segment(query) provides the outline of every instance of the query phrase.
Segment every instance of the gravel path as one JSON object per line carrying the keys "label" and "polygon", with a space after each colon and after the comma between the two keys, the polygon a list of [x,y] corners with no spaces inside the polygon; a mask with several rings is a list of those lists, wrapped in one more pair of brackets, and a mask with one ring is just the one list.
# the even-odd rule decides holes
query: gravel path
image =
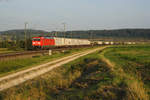
{"label": "gravel path", "polygon": [[34,78],[50,71],[55,68],[65,64],[76,59],[78,59],[78,58],[94,52],[98,50],[101,50],[107,47],[101,47],[101,48],[90,50],[82,52],[75,54],[73,54],[73,55],[58,59],[59,60],[52,61],[45,64],[40,65],[36,67],[31,68],[18,72],[5,76],[0,78],[0,91],[2,91],[9,88],[20,84],[26,81]]}

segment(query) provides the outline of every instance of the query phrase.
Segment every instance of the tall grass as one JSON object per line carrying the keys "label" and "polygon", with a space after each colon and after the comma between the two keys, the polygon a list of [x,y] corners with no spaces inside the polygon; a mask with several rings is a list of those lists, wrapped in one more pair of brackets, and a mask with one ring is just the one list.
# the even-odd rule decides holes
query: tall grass
{"label": "tall grass", "polygon": [[[125,47],[121,46],[123,47],[114,48],[110,48],[106,50],[104,54],[106,58],[108,58],[112,63],[116,63],[115,64],[114,68],[116,69],[116,74],[125,80],[126,84],[128,85],[129,97],[135,100],[148,100],[149,97],[148,97],[150,89],[150,85],[148,83],[148,78],[150,75],[150,70],[148,66],[150,61],[149,58],[150,54],[149,49],[150,51],[150,46],[123,46]],[[146,66],[148,67],[145,67]]]}
{"label": "tall grass", "polygon": [[[102,52],[98,52],[100,51],[88,55],[64,65],[61,67],[57,68],[52,71],[45,74],[31,81],[27,81],[27,82],[19,86],[12,88],[0,93],[0,97],[3,99],[8,100],[17,100],[15,99],[22,100],[75,100],[149,100],[145,86],[147,86],[143,81],[141,77],[140,78],[137,76],[139,72],[133,74],[133,73],[136,68],[133,63],[133,65],[132,66],[128,65],[128,72],[126,69],[125,71],[126,63],[128,63],[127,58],[126,60],[118,58],[118,54],[117,55],[117,56],[113,53],[119,53],[123,51],[119,51],[119,49],[124,50],[123,47],[119,48],[115,49],[116,50],[112,49],[116,52],[111,52],[112,48],[107,49]],[[130,67],[134,67],[131,71]],[[125,51],[129,50],[128,49],[127,50],[128,46]],[[128,60],[132,62],[134,61]],[[136,63],[137,59],[134,63]]]}
{"label": "tall grass", "polygon": [[20,52],[25,51],[21,48],[12,49],[8,48],[0,48],[0,54],[3,53],[11,53],[16,52]]}
{"label": "tall grass", "polygon": [[[91,54],[71,62],[61,67],[57,68],[50,72],[42,76],[31,81],[29,81],[21,85],[10,89],[6,91],[1,93],[1,97],[4,99],[8,100],[13,100],[12,98],[16,99],[27,100],[38,100],[36,99],[45,100],[99,100],[103,100],[107,99],[108,100],[122,100],[126,95],[125,87],[122,86],[115,83],[113,83],[114,77],[114,75],[110,67],[105,64],[107,63],[102,62],[99,57],[100,52],[96,52],[96,53]],[[10,96],[6,95],[10,94]]]}
{"label": "tall grass", "polygon": [[[26,68],[32,67],[42,63],[47,63],[45,62],[51,61],[55,59],[60,58],[65,56],[70,55],[77,52],[86,50],[91,49],[93,48],[82,48],[80,49],[74,49],[66,51],[62,53],[63,52],[59,53],[56,53],[50,56],[46,55],[42,56],[31,57],[27,58],[22,58],[24,57],[20,58],[12,59],[8,60],[0,61],[0,76],[2,76],[12,72],[14,72],[25,69]],[[97,47],[92,47],[95,48]]]}

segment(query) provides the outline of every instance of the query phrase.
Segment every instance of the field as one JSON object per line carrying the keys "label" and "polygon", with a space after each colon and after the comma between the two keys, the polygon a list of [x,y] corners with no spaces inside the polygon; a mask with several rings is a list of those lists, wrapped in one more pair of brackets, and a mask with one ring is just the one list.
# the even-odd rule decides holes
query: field
{"label": "field", "polygon": [[[85,99],[86,100],[90,100],[90,98],[96,99],[94,100],[98,100],[101,98],[108,99],[115,98],[117,99],[124,95],[123,91],[118,85],[114,85],[112,84],[113,78],[114,77],[110,68],[103,62],[99,59],[99,52],[96,52],[96,53],[88,55],[63,66],[55,69],[55,70],[48,73],[40,77],[33,80],[32,82],[30,81],[27,82],[18,87],[13,88],[1,93],[1,98],[4,99],[10,99],[14,100],[17,99],[28,100],[26,99],[35,100],[39,99],[42,100],[81,100]],[[9,97],[7,96],[11,91],[11,95]],[[107,91],[106,93],[104,92]]]}
{"label": "field", "polygon": [[[0,48],[0,54],[3,53],[9,53],[16,52],[18,51],[10,50],[7,48]],[[18,50],[21,51],[23,50]]]}
{"label": "field", "polygon": [[0,63],[0,76],[3,76],[7,74],[22,70],[27,68],[36,66],[37,65],[51,61],[56,59],[59,58],[70,55],[77,52],[82,51],[89,49],[96,48],[96,47],[92,47],[87,48],[83,48],[77,49],[68,50],[64,52],[56,52],[52,55],[51,56],[47,55],[43,55],[35,56],[27,58],[21,57],[23,58],[19,58],[7,60],[2,61],[4,60],[1,60]]}
{"label": "field", "polygon": [[[109,48],[109,49],[105,51],[105,57],[109,59],[111,62],[115,64],[115,70],[119,71],[118,72],[118,74],[122,75],[121,77],[125,79],[127,86],[128,84],[131,89],[136,89],[136,91],[132,90],[135,92],[140,96],[145,95],[145,96],[148,95],[150,96],[150,46],[144,45],[146,46],[125,46],[115,47]],[[139,93],[142,92],[143,90],[143,93]]]}
{"label": "field", "polygon": [[150,61],[150,46],[113,46],[106,49],[102,51],[98,51],[94,53],[88,55],[62,66],[37,78],[28,81],[23,84],[9,89],[0,93],[0,98],[3,100],[149,100],[150,94],[150,78],[149,80],[150,72],[150,67],[149,69]]}

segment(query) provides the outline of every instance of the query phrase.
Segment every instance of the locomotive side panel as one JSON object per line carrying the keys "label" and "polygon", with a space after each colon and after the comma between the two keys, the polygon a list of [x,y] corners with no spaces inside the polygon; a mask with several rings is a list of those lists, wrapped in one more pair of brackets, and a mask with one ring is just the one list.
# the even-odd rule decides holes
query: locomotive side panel
{"label": "locomotive side panel", "polygon": [[44,47],[54,46],[55,44],[55,43],[54,39],[43,39],[42,43],[43,41],[42,45],[43,44]]}

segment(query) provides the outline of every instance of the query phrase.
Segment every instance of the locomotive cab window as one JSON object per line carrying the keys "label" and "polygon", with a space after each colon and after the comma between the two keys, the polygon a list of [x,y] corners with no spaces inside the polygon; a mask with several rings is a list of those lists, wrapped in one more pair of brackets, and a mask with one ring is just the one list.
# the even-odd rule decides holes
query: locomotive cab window
{"label": "locomotive cab window", "polygon": [[34,38],[33,41],[40,41],[40,38]]}

